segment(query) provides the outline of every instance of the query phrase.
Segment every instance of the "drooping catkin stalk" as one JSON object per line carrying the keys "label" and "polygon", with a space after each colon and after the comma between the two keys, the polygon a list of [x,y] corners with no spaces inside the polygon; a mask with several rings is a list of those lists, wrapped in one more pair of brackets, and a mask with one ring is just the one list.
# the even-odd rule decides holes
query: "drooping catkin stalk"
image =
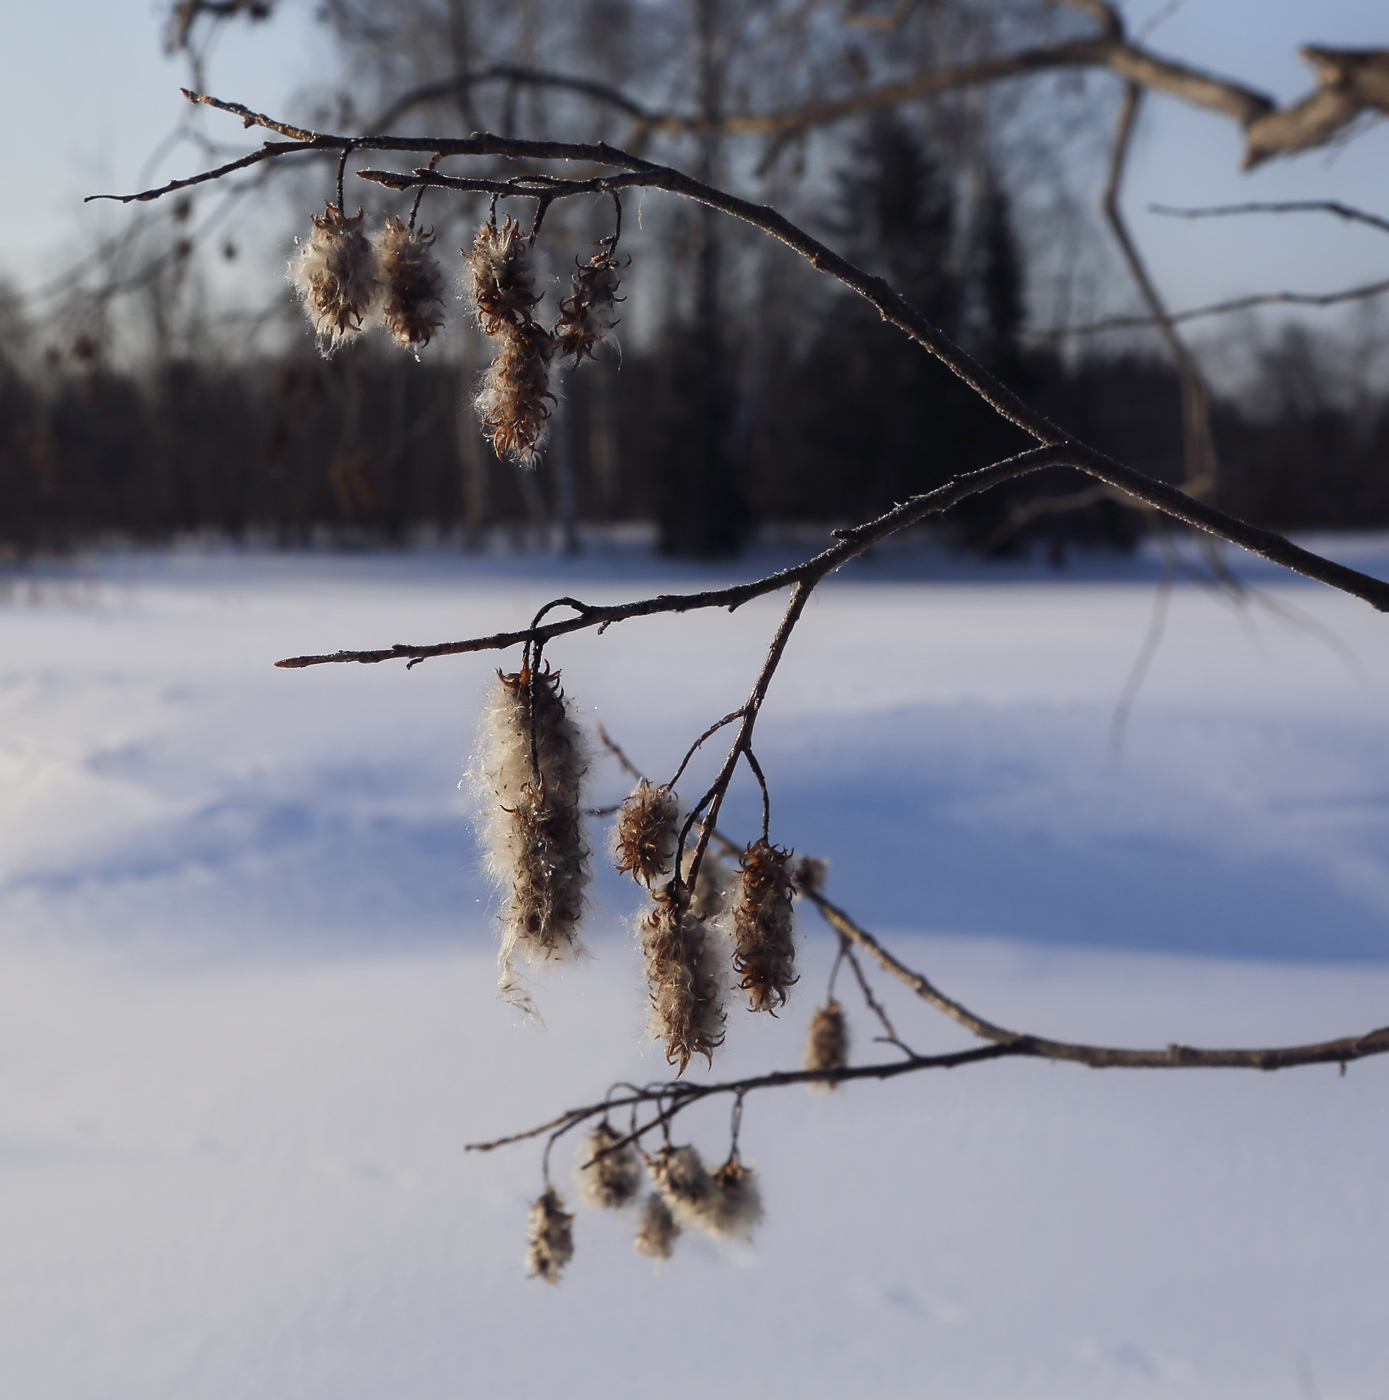
{"label": "drooping catkin stalk", "polygon": [[792,899],[793,889],[790,874],[790,853],[760,839],[747,847],[740,864],[740,881],[732,906],[732,922],[735,944],[734,967],[741,980],[738,986],[747,992],[751,1010],[768,1011],[785,1004],[790,987],[795,983]]}
{"label": "drooping catkin stalk", "polygon": [[617,259],[605,248],[576,270],[571,279],[572,295],[560,301],[561,314],[553,332],[560,358],[571,358],[576,369],[584,358],[594,358],[593,348],[608,336],[617,323],[617,305],[622,299],[616,294],[620,285]]}
{"label": "drooping catkin stalk", "polygon": [[363,228],[363,211],[350,217],[330,203],[323,217],[313,215],[313,233],[290,263],[289,276],[302,301],[325,355],[358,335],[372,312],[378,291],[376,253]]}
{"label": "drooping catkin stalk", "polygon": [[693,1055],[703,1055],[711,1064],[713,1051],[723,1042],[725,1017],[722,1007],[722,971],[717,948],[717,936],[703,918],[693,912],[683,890],[678,897],[672,884],[652,890],[652,905],[638,923],[650,993],[650,1033],[665,1045],[667,1059],[682,1075]]}
{"label": "drooping catkin stalk", "polygon": [[550,333],[533,319],[533,308],[539,301],[530,264],[530,246],[519,225],[508,217],[500,227],[488,222],[479,228],[472,250],[464,253],[473,273],[473,296],[479,324],[487,336],[497,338],[501,346],[486,372],[476,403],[484,431],[501,460],[510,458],[523,465],[533,465],[546,430],[549,413],[547,402],[555,399],[549,388],[549,368],[555,345]]}
{"label": "drooping catkin stalk", "polygon": [[641,1180],[641,1167],[635,1148],[630,1144],[616,1151],[609,1150],[621,1140],[621,1135],[605,1121],[589,1133],[585,1145],[586,1165],[579,1171],[580,1185],[585,1201],[592,1206],[604,1208],[619,1208],[631,1202],[639,1191]]}
{"label": "drooping catkin stalk", "polygon": [[653,786],[642,778],[622,806],[615,831],[614,850],[616,869],[649,887],[671,876],[678,838],[679,805],[675,794],[664,786]]}
{"label": "drooping catkin stalk", "polygon": [[389,215],[375,241],[380,290],[379,311],[386,328],[398,345],[409,350],[427,346],[434,333],[443,323],[443,276],[432,250],[434,234],[409,228],[402,220]]}
{"label": "drooping catkin stalk", "polygon": [[502,913],[501,986],[505,995],[518,992],[513,956],[518,953],[529,964],[568,956],[579,949],[577,928],[584,911],[590,871],[582,820],[581,784],[588,767],[587,747],[561,690],[558,671],[525,669],[510,675],[501,673],[481,721],[480,754],[473,774],[481,811],[480,832],[490,873],[506,894]]}
{"label": "drooping catkin stalk", "polygon": [[562,1271],[573,1256],[573,1215],[564,1210],[562,1200],[551,1187],[535,1201],[530,1210],[526,1264],[528,1274],[552,1284],[558,1283]]}
{"label": "drooping catkin stalk", "polygon": [[670,1258],[681,1230],[663,1196],[657,1192],[653,1192],[643,1201],[638,1220],[638,1228],[634,1242],[635,1248],[644,1255],[660,1262]]}
{"label": "drooping catkin stalk", "polygon": [[[834,1071],[844,1068],[848,1062],[849,1040],[847,1021],[842,1005],[832,998],[822,1007],[816,1009],[810,1024],[803,1068],[812,1071]],[[834,1080],[812,1081],[812,1088],[821,1091],[832,1090],[838,1087]]]}

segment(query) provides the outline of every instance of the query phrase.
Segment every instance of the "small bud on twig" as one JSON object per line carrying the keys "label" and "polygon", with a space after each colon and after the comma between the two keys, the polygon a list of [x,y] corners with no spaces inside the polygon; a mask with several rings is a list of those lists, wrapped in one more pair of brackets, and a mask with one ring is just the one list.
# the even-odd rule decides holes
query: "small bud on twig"
{"label": "small bud on twig", "polygon": [[585,1145],[587,1163],[579,1172],[580,1183],[585,1201],[592,1206],[606,1208],[621,1208],[634,1199],[640,1187],[640,1163],[634,1147],[630,1144],[616,1151],[609,1150],[622,1138],[610,1125],[604,1121],[588,1135]]}
{"label": "small bud on twig", "polygon": [[562,1271],[573,1256],[573,1216],[564,1210],[562,1200],[553,1189],[547,1189],[531,1206],[526,1263],[528,1274],[553,1284],[558,1282]]}
{"label": "small bud on twig", "polygon": [[771,1010],[785,1003],[790,987],[798,980],[793,973],[794,959],[792,885],[789,870],[789,853],[761,839],[747,847],[740,864],[741,880],[733,905],[732,918],[735,943],[734,968],[741,977],[740,987],[749,993],[749,1006],[755,1011]]}

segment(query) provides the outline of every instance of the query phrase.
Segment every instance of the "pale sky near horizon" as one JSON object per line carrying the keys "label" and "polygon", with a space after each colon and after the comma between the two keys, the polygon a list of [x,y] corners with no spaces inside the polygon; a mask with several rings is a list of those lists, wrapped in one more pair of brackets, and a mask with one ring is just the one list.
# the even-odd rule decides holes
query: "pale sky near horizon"
{"label": "pale sky near horizon", "polygon": [[[5,236],[0,241],[0,277],[30,287],[62,269],[95,233],[121,217],[118,206],[82,206],[85,192],[135,189],[153,150],[181,116],[184,63],[162,55],[160,5],[151,0],[47,0],[39,6],[9,1],[0,17],[0,113],[13,137],[7,156]],[[1311,215],[1261,221],[1256,240],[1248,220],[1174,221],[1145,213],[1150,202],[1180,205],[1275,199],[1339,199],[1389,215],[1389,122],[1379,122],[1339,149],[1276,162],[1249,174],[1239,171],[1240,135],[1229,120],[1159,97],[1149,103],[1138,138],[1127,203],[1154,270],[1174,307],[1276,287],[1321,292],[1389,276],[1389,242],[1384,234]],[[1346,47],[1389,45],[1389,7],[1381,0],[1185,0],[1151,35],[1153,48],[1235,78],[1287,101],[1310,89],[1309,72],[1295,52],[1304,41]],[[332,48],[313,18],[314,0],[284,0],[271,26],[228,25],[210,67],[218,90],[261,110],[287,110],[297,95],[331,75]],[[162,175],[192,172],[197,155],[185,148],[160,167]],[[1132,0],[1126,8],[1135,28],[1163,6],[1160,0]],[[234,143],[241,129],[229,118],[207,133]]]}

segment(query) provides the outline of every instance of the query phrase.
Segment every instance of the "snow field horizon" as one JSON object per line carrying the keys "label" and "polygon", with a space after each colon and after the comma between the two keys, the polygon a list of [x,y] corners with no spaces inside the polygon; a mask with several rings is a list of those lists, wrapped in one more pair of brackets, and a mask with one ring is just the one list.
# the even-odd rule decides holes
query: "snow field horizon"
{"label": "snow field horizon", "polygon": [[[1377,1303],[1385,1237],[1381,1063],[1277,1073],[1098,1073],[1042,1064],[997,1064],[827,1094],[769,1093],[749,1099],[743,1142],[767,1194],[768,1219],[751,1249],[686,1238],[658,1277],[630,1246],[633,1221],[580,1212],[575,1260],[558,1290],[521,1277],[526,1205],[539,1189],[538,1149],[463,1155],[463,1143],[535,1123],[623,1078],[661,1076],[661,1057],[645,1044],[631,883],[599,875],[591,961],[531,980],[546,1028],[525,1025],[495,995],[491,893],[480,876],[463,773],[495,655],[284,672],[270,662],[299,652],[459,637],[519,624],[552,595],[608,598],[705,585],[719,572],[616,556],[558,561],[184,552],[86,556],[36,569],[2,607],[0,786],[0,1165],[5,1222],[3,1388],[26,1397],[430,1397],[561,1384],[574,1395],[725,1392],[736,1395],[1215,1396],[1377,1396],[1387,1357]],[[1263,601],[1241,610],[1190,585],[1176,589],[1165,637],[1112,762],[1109,720],[1151,616],[1150,561],[1084,566],[1069,580],[1018,567],[1006,575],[890,554],[827,583],[797,633],[760,722],[759,752],[773,787],[773,838],[830,861],[830,896],[981,1014],[1036,1033],[1127,1044],[1288,1042],[1363,1031],[1389,1020],[1384,621],[1362,604],[1254,569]],[[720,614],[627,623],[550,647],[567,689],[655,778],[667,775],[694,733],[742,700],[777,615],[774,599]],[[778,1024],[735,1011],[715,1075],[796,1065],[834,945],[814,914],[801,914],[804,977]],[[885,984],[902,1035],[922,1052],[966,1044],[960,1030]],[[690,1115],[693,1138],[710,1157],[726,1148],[726,1108]],[[738,838],[752,829],[757,800],[740,786],[723,825]],[[627,785],[608,763],[595,765],[594,801],[616,801]],[[885,1052],[853,1009],[856,1060]],[[1369,541],[1342,543],[1374,572],[1387,551]]]}

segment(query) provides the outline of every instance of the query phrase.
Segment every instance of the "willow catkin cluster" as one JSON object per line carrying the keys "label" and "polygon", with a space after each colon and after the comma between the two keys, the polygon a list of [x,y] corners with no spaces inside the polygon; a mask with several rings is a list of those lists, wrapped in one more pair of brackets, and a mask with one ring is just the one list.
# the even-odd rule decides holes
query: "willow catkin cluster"
{"label": "willow catkin cluster", "polygon": [[651,1176],[676,1225],[696,1227],[714,1236],[747,1238],[763,1217],[763,1207],[755,1173],[734,1157],[712,1173],[706,1168],[696,1148],[689,1144],[678,1147],[667,1146],[650,1161]]}
{"label": "willow catkin cluster", "polygon": [[619,813],[614,842],[615,866],[620,873],[629,874],[648,887],[671,876],[679,835],[679,805],[675,794],[664,786],[653,786],[642,778],[624,803]]}
{"label": "willow catkin cluster", "polygon": [[747,847],[740,864],[740,879],[732,907],[732,927],[735,944],[734,965],[741,989],[747,992],[751,1009],[762,1012],[783,1005],[794,982],[793,895],[789,853],[761,839]]}
{"label": "willow catkin cluster", "polygon": [[[729,895],[730,871],[707,847],[694,880],[694,886],[689,896],[691,910],[708,924],[713,926],[726,913]],[[695,854],[694,847],[686,848],[681,864],[682,879],[688,884]]]}
{"label": "willow catkin cluster", "polygon": [[434,234],[409,228],[401,219],[389,216],[375,241],[379,286],[378,312],[385,327],[397,344],[406,349],[418,349],[428,345],[434,333],[443,323],[443,275],[432,251]]}
{"label": "willow catkin cluster", "polygon": [[528,1273],[549,1283],[558,1283],[562,1271],[573,1256],[573,1216],[564,1210],[562,1200],[553,1189],[547,1189],[533,1204],[530,1212],[526,1264]]}
{"label": "willow catkin cluster", "polygon": [[363,227],[364,216],[361,210],[351,218],[330,203],[323,217],[313,216],[314,231],[290,264],[290,274],[325,354],[359,334],[372,311],[377,292],[376,252]]}
{"label": "willow catkin cluster", "polygon": [[652,891],[652,904],[638,924],[650,994],[650,1033],[665,1045],[667,1059],[682,1075],[692,1057],[702,1054],[711,1063],[713,1051],[723,1042],[725,1017],[722,1007],[722,970],[715,931],[691,907],[685,892],[676,893],[673,883]]}
{"label": "willow catkin cluster", "polygon": [[[835,1071],[844,1068],[848,1062],[849,1040],[847,1022],[843,1007],[837,1000],[832,999],[815,1011],[810,1024],[803,1068],[810,1071]],[[819,1090],[832,1090],[838,1086],[834,1080],[813,1081],[812,1088]]]}
{"label": "willow catkin cluster", "polygon": [[472,249],[464,254],[472,269],[474,302],[479,323],[485,334],[498,340],[501,347],[486,372],[476,403],[484,430],[500,459],[510,458],[524,465],[532,465],[545,434],[549,412],[546,402],[555,399],[549,388],[550,361],[556,345],[549,332],[533,319],[533,309],[541,297],[535,290],[529,243],[517,223],[508,217],[500,227],[490,223],[480,226]]}
{"label": "willow catkin cluster", "polygon": [[586,1164],[579,1171],[580,1185],[585,1201],[592,1206],[604,1208],[620,1208],[630,1203],[639,1192],[641,1181],[641,1167],[635,1148],[630,1144],[615,1151],[611,1150],[621,1139],[621,1135],[605,1121],[589,1133],[585,1145]]}
{"label": "willow catkin cluster", "polygon": [[498,673],[498,681],[482,717],[480,753],[474,775],[481,811],[480,830],[490,873],[505,892],[500,958],[502,991],[510,993],[517,989],[512,956],[519,953],[527,963],[563,958],[578,949],[577,928],[585,908],[590,858],[582,827],[581,784],[588,767],[587,748],[560,687],[559,672],[524,670],[514,674]]}
{"label": "willow catkin cluster", "polygon": [[610,333],[617,323],[618,289],[620,285],[617,262],[610,250],[605,249],[593,257],[588,264],[579,266],[571,280],[572,295],[560,301],[560,316],[555,326],[554,337],[561,358],[571,358],[575,369],[584,358],[593,358],[593,348]]}
{"label": "willow catkin cluster", "polygon": [[643,1201],[638,1220],[638,1227],[634,1242],[635,1248],[644,1255],[660,1262],[670,1258],[681,1230],[663,1196],[658,1192],[653,1192]]}

